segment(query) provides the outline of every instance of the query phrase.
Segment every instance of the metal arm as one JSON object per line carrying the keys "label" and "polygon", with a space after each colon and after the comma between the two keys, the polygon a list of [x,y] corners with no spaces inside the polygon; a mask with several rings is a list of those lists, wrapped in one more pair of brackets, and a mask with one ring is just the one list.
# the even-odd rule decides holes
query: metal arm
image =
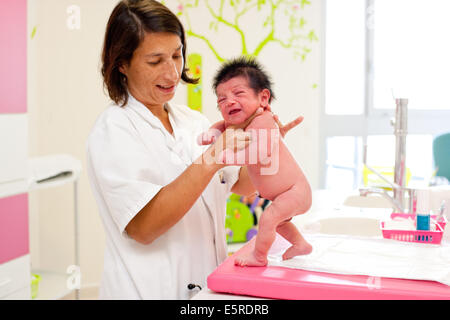
{"label": "metal arm", "polygon": [[[410,191],[410,200],[413,192],[405,188],[406,184],[406,167],[405,163],[406,157],[406,146],[407,124],[407,111],[408,99],[396,99],[396,108],[395,121],[391,121],[391,123],[394,127],[394,134],[396,138],[395,155],[394,182],[390,181],[374,169],[367,164],[367,145],[364,146],[363,155],[363,162],[366,167],[393,188],[393,197],[388,194],[385,189],[377,188],[363,188],[359,190],[361,196],[367,196],[368,194],[375,193],[379,194],[390,200],[395,210],[401,210],[397,212],[405,212],[404,207],[405,191]],[[409,212],[413,212],[413,207],[410,203]]]}

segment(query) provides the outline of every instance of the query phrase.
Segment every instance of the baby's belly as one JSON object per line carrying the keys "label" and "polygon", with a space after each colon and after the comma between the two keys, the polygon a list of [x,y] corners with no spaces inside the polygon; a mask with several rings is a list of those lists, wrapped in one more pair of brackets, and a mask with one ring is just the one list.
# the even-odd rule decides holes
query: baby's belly
{"label": "baby's belly", "polygon": [[253,184],[261,197],[272,201],[277,196],[289,189],[301,179],[303,178],[303,174],[298,164],[292,156],[284,144],[285,143],[280,143],[279,161],[273,160],[271,161],[270,165],[265,166],[257,165],[252,165],[248,166],[248,172]]}

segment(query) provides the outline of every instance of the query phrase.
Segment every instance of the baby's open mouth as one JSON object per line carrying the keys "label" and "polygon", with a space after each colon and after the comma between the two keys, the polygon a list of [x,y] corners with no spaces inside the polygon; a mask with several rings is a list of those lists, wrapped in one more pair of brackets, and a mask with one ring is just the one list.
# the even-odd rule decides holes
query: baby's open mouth
{"label": "baby's open mouth", "polygon": [[232,115],[236,113],[242,111],[239,109],[234,109],[230,111],[229,114],[230,115]]}

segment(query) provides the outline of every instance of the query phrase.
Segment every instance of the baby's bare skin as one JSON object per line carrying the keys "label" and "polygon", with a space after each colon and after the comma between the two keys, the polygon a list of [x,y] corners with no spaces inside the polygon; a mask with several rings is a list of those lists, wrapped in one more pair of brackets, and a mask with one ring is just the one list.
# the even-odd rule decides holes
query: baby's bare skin
{"label": "baby's bare skin", "polygon": [[247,254],[242,254],[235,259],[235,264],[241,266],[267,266],[267,254],[274,240],[277,232],[292,244],[283,255],[284,260],[289,259],[295,256],[308,254],[312,251],[312,247],[302,236],[294,224],[290,221],[293,216],[304,213],[309,210],[311,203],[311,188],[301,169],[280,137],[279,130],[265,98],[257,94],[244,96],[240,95],[233,96],[232,92],[236,87],[244,90],[253,91],[248,86],[246,78],[241,77],[235,77],[217,86],[218,97],[225,95],[230,103],[219,106],[225,119],[216,123],[210,128],[210,132],[199,139],[204,142],[213,141],[215,138],[210,138],[226,129],[231,124],[235,124],[244,121],[261,107],[265,110],[262,114],[254,118],[244,131],[252,133],[252,141],[248,147],[234,154],[231,150],[225,151],[221,160],[227,164],[246,165],[250,179],[261,197],[272,201],[271,205],[261,214],[254,250]]}

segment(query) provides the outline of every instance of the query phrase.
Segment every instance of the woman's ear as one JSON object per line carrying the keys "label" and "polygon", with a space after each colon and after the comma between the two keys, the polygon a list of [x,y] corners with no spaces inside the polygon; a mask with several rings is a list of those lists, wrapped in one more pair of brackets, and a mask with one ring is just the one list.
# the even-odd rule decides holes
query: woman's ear
{"label": "woman's ear", "polygon": [[119,67],[119,71],[124,75],[127,76],[127,70],[126,65],[125,67],[122,63]]}
{"label": "woman's ear", "polygon": [[269,90],[268,89],[264,89],[260,91],[259,95],[261,107],[263,107],[264,108],[269,106],[269,103],[271,95]]}

